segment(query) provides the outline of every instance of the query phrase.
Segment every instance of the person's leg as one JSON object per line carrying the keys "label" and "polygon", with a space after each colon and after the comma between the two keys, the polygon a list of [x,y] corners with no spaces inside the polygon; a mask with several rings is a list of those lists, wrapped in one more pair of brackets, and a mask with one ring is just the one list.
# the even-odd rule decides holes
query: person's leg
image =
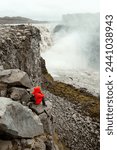
{"label": "person's leg", "polygon": [[34,103],[35,103],[35,97],[33,95],[30,97],[30,101]]}
{"label": "person's leg", "polygon": [[42,102],[43,106],[47,106],[45,102],[45,99],[43,97]]}

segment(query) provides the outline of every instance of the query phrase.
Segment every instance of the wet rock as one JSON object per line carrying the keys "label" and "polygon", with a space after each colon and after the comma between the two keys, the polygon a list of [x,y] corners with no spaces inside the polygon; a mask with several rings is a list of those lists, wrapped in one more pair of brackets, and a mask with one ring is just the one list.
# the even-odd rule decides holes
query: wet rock
{"label": "wet rock", "polygon": [[0,97],[0,104],[1,102],[0,109],[0,135],[2,136],[9,135],[10,137],[14,137],[31,138],[35,136],[43,134],[43,126],[38,116],[33,114],[33,112],[31,110],[17,102],[13,101],[9,98]]}
{"label": "wet rock", "polygon": [[8,70],[4,70],[0,72],[0,82],[3,83],[10,85],[11,85],[14,86],[12,85],[22,86],[27,88],[31,88],[32,87],[31,82],[26,72],[22,71],[18,69],[10,69]]}

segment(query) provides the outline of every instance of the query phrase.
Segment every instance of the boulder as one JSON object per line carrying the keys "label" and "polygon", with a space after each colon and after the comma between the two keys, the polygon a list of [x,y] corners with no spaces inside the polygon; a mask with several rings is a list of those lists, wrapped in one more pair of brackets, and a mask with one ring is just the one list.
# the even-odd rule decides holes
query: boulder
{"label": "boulder", "polygon": [[11,100],[10,98],[0,97],[0,136],[4,136],[6,135],[13,138],[31,138],[36,136],[39,135],[43,134],[43,126],[41,122],[39,117],[32,112],[31,110],[17,102]]}
{"label": "boulder", "polygon": [[9,90],[9,95],[10,93],[9,97],[15,101],[19,101],[23,104],[27,104],[30,100],[30,96],[31,97],[29,93],[28,93],[26,89],[17,87],[11,87]]}
{"label": "boulder", "polygon": [[52,110],[52,103],[50,101],[46,101],[46,105],[48,106],[43,106],[42,104],[38,105],[31,104],[30,107],[34,113],[35,112],[38,116],[39,115],[40,118],[42,123],[43,123],[44,132],[48,134],[52,135],[54,130],[53,131],[53,126],[52,121],[53,123],[53,118],[51,114]]}
{"label": "boulder", "polygon": [[27,73],[18,69],[7,69],[9,70],[4,70],[0,71],[0,82],[3,83],[11,85],[22,86],[27,88],[31,88],[32,87],[31,82],[28,75],[27,74]]}

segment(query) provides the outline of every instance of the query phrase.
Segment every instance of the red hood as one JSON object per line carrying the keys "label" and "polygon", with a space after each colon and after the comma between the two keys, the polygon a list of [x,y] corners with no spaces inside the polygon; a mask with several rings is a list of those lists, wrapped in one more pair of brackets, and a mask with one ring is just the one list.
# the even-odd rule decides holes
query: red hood
{"label": "red hood", "polygon": [[40,93],[41,91],[39,86],[38,86],[36,87],[35,87],[32,93],[33,94]]}

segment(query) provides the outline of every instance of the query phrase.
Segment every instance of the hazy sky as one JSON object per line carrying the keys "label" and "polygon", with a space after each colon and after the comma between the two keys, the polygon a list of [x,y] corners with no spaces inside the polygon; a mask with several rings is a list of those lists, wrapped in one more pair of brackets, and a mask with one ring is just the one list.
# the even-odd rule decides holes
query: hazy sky
{"label": "hazy sky", "polygon": [[28,17],[33,19],[44,20],[56,20],[61,19],[61,15],[64,14],[70,13],[87,12],[99,12],[99,0],[0,0],[0,15],[1,17],[6,16],[21,16]]}

